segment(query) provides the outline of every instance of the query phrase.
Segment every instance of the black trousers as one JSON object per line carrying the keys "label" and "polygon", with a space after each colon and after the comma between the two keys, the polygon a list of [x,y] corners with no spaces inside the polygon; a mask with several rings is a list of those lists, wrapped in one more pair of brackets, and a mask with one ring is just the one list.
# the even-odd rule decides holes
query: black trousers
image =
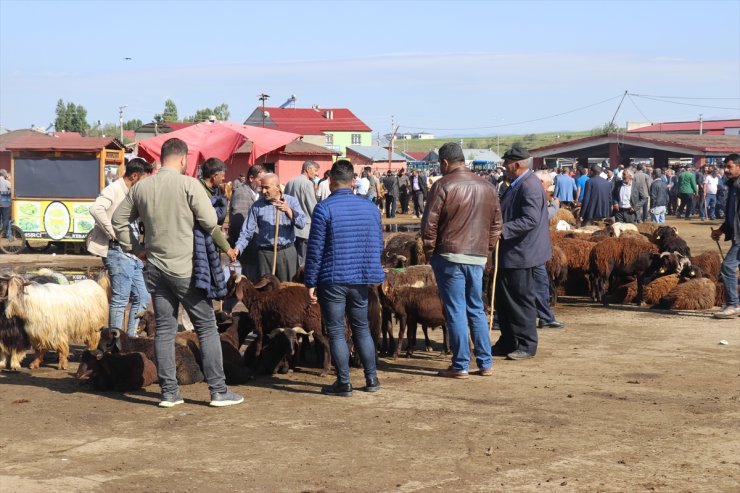
{"label": "black trousers", "polygon": [[536,322],[537,315],[535,301],[536,293],[534,277],[534,268],[518,269],[499,269],[495,303],[501,335],[494,346],[506,352],[521,350],[531,354],[536,354],[538,341]]}
{"label": "black trousers", "polygon": [[679,193],[679,197],[681,202],[676,212],[676,217],[680,216],[685,210],[685,218],[689,218],[692,212],[693,206],[693,195],[686,193]]}
{"label": "black trousers", "polygon": [[400,192],[399,198],[401,206],[401,213],[404,214],[408,214],[409,210],[409,193],[407,192]]}

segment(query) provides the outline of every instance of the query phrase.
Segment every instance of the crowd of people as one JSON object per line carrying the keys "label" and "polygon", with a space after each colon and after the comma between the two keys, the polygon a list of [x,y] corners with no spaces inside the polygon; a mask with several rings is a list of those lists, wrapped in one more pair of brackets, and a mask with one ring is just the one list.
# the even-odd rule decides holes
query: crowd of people
{"label": "crowd of people", "polygon": [[[548,199],[553,206],[580,210],[578,218],[583,226],[612,217],[618,222],[637,223],[650,221],[662,224],[668,215],[688,219],[696,215],[702,220],[724,219],[725,215],[725,206],[732,177],[728,174],[726,166],[707,166],[697,169],[685,166],[664,169],[651,167],[641,163],[633,164],[629,158],[623,158],[621,163],[613,170],[606,163],[578,166],[575,170],[565,167],[549,171],[553,187],[549,191]],[[489,178],[502,195],[509,183],[505,175],[494,171],[489,174]]]}
{"label": "crowd of people", "polygon": [[[105,188],[91,209],[95,224],[87,249],[102,258],[112,280],[109,326],[121,328],[125,306],[132,300],[127,333],[135,338],[134,314],[152,301],[157,327],[155,343],[163,408],[183,403],[175,376],[174,340],[179,308],[183,306],[200,340],[204,373],[214,406],[238,405],[244,398],[226,387],[212,301],[226,295],[226,278],[220,262],[221,253],[240,265],[242,274],[255,281],[266,273],[290,282],[301,267],[310,300],[320,306],[337,375],[336,382],[321,389],[325,395],[350,396],[349,355],[344,329],[346,315],[364,368],[366,392],[380,390],[375,361],[375,349],[368,327],[368,286],[384,281],[380,259],[384,246],[380,211],[393,218],[396,202],[408,210],[410,197],[421,220],[421,235],[425,255],[430,261],[444,310],[453,355],[451,365],[439,375],[462,380],[469,377],[471,339],[478,375],[491,376],[494,356],[518,361],[536,356],[539,328],[564,328],[549,308],[550,290],[545,264],[551,255],[549,220],[559,206],[580,205],[584,223],[612,215],[626,222],[646,221],[648,212],[656,221],[670,210],[672,174],[627,165],[612,172],[595,165],[574,177],[565,172],[532,171],[528,150],[514,146],[503,155],[504,167],[485,179],[468,169],[460,145],[448,142],[439,149],[439,172],[433,181],[417,171],[388,172],[382,177],[365,167],[358,176],[352,163],[340,158],[320,180],[318,163],[305,161],[301,174],[282,187],[278,176],[257,164],[233,182],[229,201],[222,191],[227,165],[213,158],[202,163],[200,179],[183,176],[187,165],[187,143],[173,137],[162,145],[160,171],[152,176],[152,165],[138,158],[127,161],[125,175]],[[736,276],[740,254],[737,196],[740,171],[737,154],[725,159],[726,220],[712,236],[724,234],[733,242],[723,265],[723,277]],[[496,266],[492,287],[500,338],[491,344],[482,295],[484,266],[493,255]],[[684,213],[693,201],[683,187],[698,186],[683,171],[674,182]],[[727,281],[727,316],[739,314],[736,284],[734,295]],[[702,175],[704,199],[717,195],[710,179]],[[718,217],[717,207],[704,209],[709,217]]]}

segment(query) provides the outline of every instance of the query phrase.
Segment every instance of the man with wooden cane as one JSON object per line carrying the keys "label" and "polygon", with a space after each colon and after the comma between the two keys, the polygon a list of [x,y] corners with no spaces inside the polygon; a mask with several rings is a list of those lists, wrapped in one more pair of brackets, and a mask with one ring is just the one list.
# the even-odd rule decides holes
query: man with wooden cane
{"label": "man with wooden cane", "polygon": [[723,250],[719,246],[719,239],[723,233],[726,241],[731,241],[731,246],[724,257],[720,272],[725,289],[726,304],[720,312],[714,314],[714,318],[729,319],[740,316],[740,304],[738,290],[737,272],[740,265],[740,155],[733,153],[725,158],[726,174],[729,178],[725,220],[718,230],[712,229],[711,238],[716,241],[721,254]]}
{"label": "man with wooden cane", "polygon": [[423,245],[426,256],[430,259],[444,309],[450,344],[453,353],[451,366],[439,372],[442,377],[461,379],[468,379],[470,362],[469,333],[473,342],[475,358],[481,376],[492,376],[492,362],[490,336],[482,296],[483,271],[488,256],[497,244],[502,226],[502,222],[497,192],[494,185],[465,168],[465,157],[459,144],[451,142],[443,145],[439,151],[439,163],[443,177],[434,183],[429,194],[421,225]]}
{"label": "man with wooden cane", "polygon": [[296,198],[282,193],[277,175],[270,173],[262,176],[262,196],[253,204],[245,221],[235,246],[238,256],[249,244],[254,232],[258,229],[256,239],[259,251],[257,260],[259,276],[272,273],[282,281],[291,281],[295,275],[297,268],[297,253],[294,245],[295,239],[295,228],[302,229],[306,224],[306,218]]}

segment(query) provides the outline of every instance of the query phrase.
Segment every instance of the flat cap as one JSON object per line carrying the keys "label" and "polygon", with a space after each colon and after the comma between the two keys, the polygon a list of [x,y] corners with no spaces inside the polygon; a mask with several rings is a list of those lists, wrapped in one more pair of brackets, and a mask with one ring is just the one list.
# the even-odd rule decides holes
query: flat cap
{"label": "flat cap", "polygon": [[517,146],[513,146],[508,150],[507,150],[503,156],[504,161],[518,161],[530,158],[530,155],[527,149]]}

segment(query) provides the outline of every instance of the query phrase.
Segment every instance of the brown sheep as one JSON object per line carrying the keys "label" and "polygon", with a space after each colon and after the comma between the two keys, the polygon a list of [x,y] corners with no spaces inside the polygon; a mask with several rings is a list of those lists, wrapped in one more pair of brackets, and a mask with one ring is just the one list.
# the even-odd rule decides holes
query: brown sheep
{"label": "brown sheep", "polygon": [[89,382],[93,389],[102,391],[113,390],[119,392],[133,391],[151,385],[157,381],[157,370],[155,365],[147,356],[140,352],[124,353],[104,353],[97,349],[94,350],[84,350],[75,378]]}
{"label": "brown sheep", "polygon": [[403,287],[415,287],[419,288],[427,286],[436,286],[436,281],[431,266],[427,265],[410,266],[404,269],[385,269],[386,276],[385,280],[380,286],[378,292],[382,309],[381,330],[382,337],[381,346],[381,354],[395,354],[395,344],[392,327],[392,308],[387,301],[387,295],[394,289],[399,289]]}
{"label": "brown sheep", "polygon": [[552,294],[552,302],[557,304],[557,288],[565,284],[568,274],[568,259],[562,248],[556,244],[552,244],[552,256],[546,263],[546,269],[548,274],[550,285],[550,291]]}
{"label": "brown sheep", "polygon": [[703,276],[711,279],[715,281],[720,279],[720,271],[722,260],[719,253],[711,252],[705,252],[690,258],[690,263],[700,268]]}
{"label": "brown sheep", "polygon": [[399,356],[405,329],[408,325],[407,349],[406,353],[407,357],[412,357],[416,340],[416,332],[417,324],[421,323],[424,331],[425,341],[425,347],[427,351],[431,351],[431,343],[428,336],[427,328],[441,326],[443,333],[444,347],[443,354],[449,353],[449,345],[445,323],[444,310],[436,286],[428,286],[420,288],[406,287],[394,289],[389,291],[386,299],[399,321],[399,327],[398,344],[395,349],[394,358]]}
{"label": "brown sheep", "polygon": [[383,267],[392,268],[401,268],[418,264],[417,246],[416,241],[417,238],[415,234],[407,233],[397,233],[390,236],[386,241],[381,258],[381,263]]}
{"label": "brown sheep", "polygon": [[659,300],[655,307],[662,309],[689,310],[704,310],[714,307],[716,296],[716,287],[714,282],[707,278],[699,278],[690,280],[679,284],[668,294]]}
{"label": "brown sheep", "polygon": [[638,281],[636,301],[641,302],[643,289],[641,278],[644,273],[650,266],[653,260],[651,254],[657,254],[657,249],[653,244],[627,237],[628,238],[609,238],[597,244],[590,253],[590,267],[592,299],[608,305],[608,299],[605,295],[609,285],[613,285],[618,275],[626,276],[633,275],[637,277]]}
{"label": "brown sheep", "polygon": [[568,269],[565,293],[571,295],[586,295],[590,294],[590,283],[589,279],[590,267],[590,253],[596,244],[592,242],[580,239],[570,238],[563,238],[553,242],[553,247],[558,246],[565,254],[567,261],[567,269]]}
{"label": "brown sheep", "polygon": [[574,227],[578,226],[577,225],[576,219],[571,211],[562,207],[558,209],[554,215],[549,221],[550,228],[554,228],[558,222],[558,221],[562,220]]}
{"label": "brown sheep", "polygon": [[658,228],[660,224],[649,222],[645,222],[636,225],[639,232],[649,238],[654,237],[654,233]]}
{"label": "brown sheep", "polygon": [[322,345],[324,352],[324,361],[320,376],[326,376],[330,368],[330,351],[328,338],[324,332],[320,308],[318,304],[312,304],[306,286],[293,286],[282,288],[276,291],[262,292],[257,290],[248,278],[241,276],[235,284],[234,293],[237,299],[244,304],[254,325],[257,336],[257,341],[255,349],[255,357],[259,357],[263,346],[265,332],[280,327],[300,327],[313,334],[314,340]]}
{"label": "brown sheep", "polygon": [[625,284],[619,286],[606,296],[609,296],[610,303],[621,304],[628,304],[633,302],[637,294],[637,280],[633,280]]}
{"label": "brown sheep", "polygon": [[645,285],[644,289],[643,298],[645,302],[650,305],[654,305],[658,303],[660,299],[669,294],[673,288],[674,288],[679,284],[680,278],[679,274],[672,274],[657,278]]}

